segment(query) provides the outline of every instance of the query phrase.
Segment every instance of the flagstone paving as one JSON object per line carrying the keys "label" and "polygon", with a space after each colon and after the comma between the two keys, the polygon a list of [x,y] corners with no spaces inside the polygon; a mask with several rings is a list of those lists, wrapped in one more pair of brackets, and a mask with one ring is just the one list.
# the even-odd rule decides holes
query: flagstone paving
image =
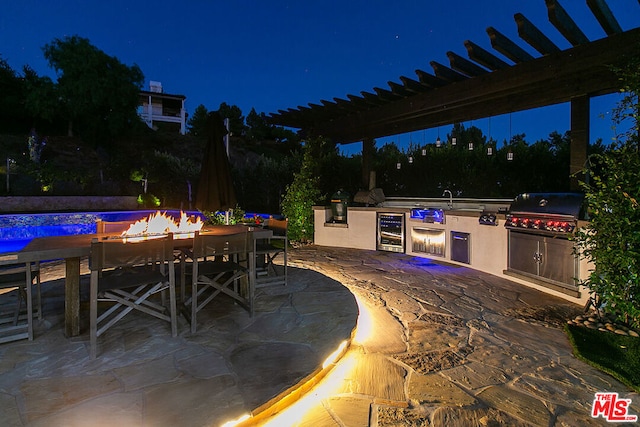
{"label": "flagstone paving", "polygon": [[[602,418],[590,418],[595,391],[615,392],[632,401],[628,413],[640,415],[640,397],[615,379],[576,359],[561,326],[582,311],[582,307],[501,278],[462,267],[394,253],[309,246],[289,250],[290,284],[258,289],[255,317],[229,301],[222,301],[199,316],[199,331],[193,335],[181,317],[178,338],[171,338],[168,325],[134,314],[99,339],[99,358],[89,360],[86,318],[79,337],[64,338],[62,321],[63,305],[61,264],[46,265],[43,271],[45,307],[45,319],[37,325],[35,340],[0,344],[0,426],[218,426],[245,413],[267,408],[286,392],[318,373],[325,358],[344,340],[352,337],[360,303],[371,315],[371,334],[363,338],[356,334],[350,349],[327,377],[337,381],[329,395],[320,395],[302,415],[258,420],[255,424],[283,426],[578,426],[610,425]],[[82,310],[87,310],[84,288]]]}
{"label": "flagstone paving", "polygon": [[82,264],[82,333],[80,337],[66,338],[63,331],[63,263],[44,264],[42,269],[44,320],[37,323],[34,341],[25,340],[0,345],[0,425],[4,427],[21,426],[216,426],[262,407],[320,371],[323,362],[344,341],[350,339],[356,324],[358,310],[354,296],[340,283],[312,270],[297,268],[290,269],[290,286],[275,286],[258,290],[254,317],[223,295],[207,306],[198,316],[199,328],[194,335],[183,317],[179,317],[179,336],[172,339],[169,324],[143,314],[131,313],[99,338],[98,356],[95,360],[89,359],[87,294],[88,274],[86,260]]}
{"label": "flagstone paving", "polygon": [[[582,307],[510,281],[466,268],[400,254],[331,248],[306,247],[292,251],[291,263],[315,270],[344,284],[373,312],[375,336],[360,342],[355,341],[346,357],[354,354],[358,361],[355,369],[341,379],[338,391],[325,398],[292,425],[389,426],[590,426],[611,425],[603,418],[592,419],[591,410],[595,391],[617,392],[623,398],[632,399],[629,414],[640,415],[640,397],[618,381],[575,358],[563,329],[564,324],[582,311]],[[343,401],[353,401],[370,410],[342,411]],[[366,368],[374,364],[378,370]]]}

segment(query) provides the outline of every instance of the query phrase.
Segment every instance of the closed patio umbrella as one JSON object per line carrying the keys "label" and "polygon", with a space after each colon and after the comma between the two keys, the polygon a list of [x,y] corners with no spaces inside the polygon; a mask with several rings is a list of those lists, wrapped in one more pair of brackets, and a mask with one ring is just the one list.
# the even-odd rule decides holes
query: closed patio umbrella
{"label": "closed patio umbrella", "polygon": [[196,195],[196,208],[202,211],[215,211],[231,209],[236,206],[237,200],[231,176],[230,166],[223,143],[223,138],[227,133],[224,123],[218,112],[209,112],[207,118],[207,143],[203,157]]}

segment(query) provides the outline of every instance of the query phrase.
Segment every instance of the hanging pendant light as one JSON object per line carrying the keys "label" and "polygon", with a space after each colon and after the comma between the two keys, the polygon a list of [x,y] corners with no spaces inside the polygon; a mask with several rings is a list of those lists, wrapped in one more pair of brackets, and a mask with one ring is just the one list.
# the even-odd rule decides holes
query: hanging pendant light
{"label": "hanging pendant light", "polygon": [[491,144],[491,117],[489,117],[488,120],[488,135],[489,139],[488,140],[489,144],[487,146],[487,156],[492,156],[493,152],[493,148]]}
{"label": "hanging pendant light", "polygon": [[457,139],[454,135],[451,139],[451,144],[452,146],[456,146],[457,144]]}
{"label": "hanging pendant light", "polygon": [[468,149],[469,151],[473,151],[474,149],[474,144],[473,142],[469,142],[468,145]]}
{"label": "hanging pendant light", "polygon": [[408,159],[408,163],[411,164],[412,164],[414,160],[413,157],[414,156],[409,156]]}
{"label": "hanging pendant light", "polygon": [[[510,112],[509,119],[509,144],[511,147],[512,141],[511,142],[512,135],[512,115]],[[508,151],[507,154],[507,160],[509,161],[513,161],[514,157],[514,153],[512,151],[510,147]]]}
{"label": "hanging pendant light", "polygon": [[422,155],[423,157],[426,156],[427,152],[426,148],[422,148]]}
{"label": "hanging pendant light", "polygon": [[441,140],[439,136],[438,136],[435,143],[436,147],[439,148],[441,147]]}
{"label": "hanging pendant light", "polygon": [[397,162],[396,166],[397,170],[400,170],[401,168],[401,163],[399,162]]}

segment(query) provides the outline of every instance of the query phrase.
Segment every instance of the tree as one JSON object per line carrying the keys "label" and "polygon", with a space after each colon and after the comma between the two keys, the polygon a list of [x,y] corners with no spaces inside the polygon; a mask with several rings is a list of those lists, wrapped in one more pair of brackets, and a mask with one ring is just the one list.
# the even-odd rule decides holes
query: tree
{"label": "tree", "polygon": [[24,95],[24,85],[23,81],[17,73],[10,66],[7,61],[0,56],[0,92],[1,96],[0,109],[0,125],[3,129],[12,130],[17,130],[24,125],[25,117],[23,101]]}
{"label": "tree", "polygon": [[624,84],[622,91],[625,95],[614,112],[614,123],[619,124],[625,121],[632,121],[630,131],[624,135],[602,154],[592,154],[587,162],[589,167],[585,171],[585,181],[581,183],[585,194],[590,221],[584,229],[577,232],[575,237],[582,254],[596,266],[582,284],[588,287],[593,298],[599,301],[603,310],[617,316],[630,325],[640,328],[640,142],[638,138],[639,121],[638,112],[638,94],[640,90],[640,58],[632,58],[626,66],[617,70]]}
{"label": "tree", "polygon": [[273,126],[271,129],[271,133],[272,137],[275,141],[287,144],[291,150],[297,150],[301,148],[300,143],[300,139],[299,135],[295,132],[286,128],[278,126]]}
{"label": "tree", "polygon": [[[242,161],[236,161],[233,166],[232,171],[234,185],[239,204],[251,212],[273,213],[281,213],[281,202],[287,187],[292,181],[295,173],[299,171],[302,163],[302,155],[298,152],[293,152],[288,155],[275,157],[263,155],[256,157],[247,155],[242,157]],[[261,185],[261,183],[268,183],[268,185]]]}
{"label": "tree", "polygon": [[313,206],[324,199],[319,186],[320,178],[319,169],[320,165],[318,160],[326,149],[327,141],[318,138],[306,141],[302,164],[300,171],[294,175],[293,182],[287,187],[285,196],[282,203],[282,213],[288,220],[288,236],[291,241],[306,242],[313,241],[314,231],[314,219]]}
{"label": "tree", "polygon": [[78,36],[72,36],[61,39],[56,39],[43,47],[44,56],[57,74],[57,91],[60,111],[68,121],[68,132],[71,137],[76,130],[93,143],[121,135],[135,123],[140,123],[137,113],[138,97],[145,77],[137,65],[128,66],[120,62],[116,57],[110,56],[92,45],[89,40]]}
{"label": "tree", "polygon": [[245,129],[244,120],[241,109],[234,105],[230,106],[224,102],[220,104],[218,111],[222,118],[229,118],[229,130],[232,136],[240,137],[244,135]]}
{"label": "tree", "polygon": [[258,114],[253,107],[250,112],[246,118],[247,133],[247,137],[251,140],[258,141],[262,141],[267,139],[271,139],[271,125],[267,124],[266,115],[263,113]]}
{"label": "tree", "polygon": [[190,118],[187,123],[188,129],[188,133],[193,136],[200,137],[206,137],[206,130],[207,116],[208,112],[206,108],[202,103],[196,107],[193,114]]}
{"label": "tree", "polygon": [[24,66],[25,97],[25,107],[27,112],[33,117],[35,122],[38,118],[52,124],[58,118],[60,118],[59,107],[59,97],[56,84],[48,77],[40,77],[30,66]]}

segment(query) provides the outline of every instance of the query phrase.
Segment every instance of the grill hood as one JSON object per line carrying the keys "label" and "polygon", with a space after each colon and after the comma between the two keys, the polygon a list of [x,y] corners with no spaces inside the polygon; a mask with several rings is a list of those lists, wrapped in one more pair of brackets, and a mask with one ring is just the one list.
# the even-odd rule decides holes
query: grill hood
{"label": "grill hood", "polygon": [[584,194],[580,193],[524,193],[517,196],[510,207],[510,213],[515,214],[559,215],[570,216],[575,219],[584,219],[584,211],[583,206],[584,198]]}

